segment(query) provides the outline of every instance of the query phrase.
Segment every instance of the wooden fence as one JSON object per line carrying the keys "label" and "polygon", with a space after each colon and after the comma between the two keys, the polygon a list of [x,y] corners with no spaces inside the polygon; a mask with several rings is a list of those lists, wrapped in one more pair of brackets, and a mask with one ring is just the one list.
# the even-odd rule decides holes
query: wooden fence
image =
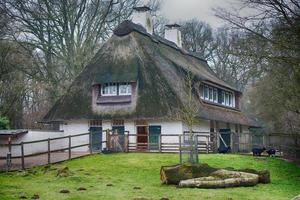
{"label": "wooden fence", "polygon": [[[106,130],[101,133],[102,140],[98,142],[92,141],[92,133],[86,133],[45,139],[18,143],[0,144],[7,147],[7,156],[0,157],[0,161],[5,160],[9,169],[12,159],[21,159],[21,168],[25,169],[27,158],[43,155],[47,156],[47,165],[57,161],[51,156],[58,152],[62,152],[68,155],[65,160],[72,159],[72,150],[83,147],[87,147],[87,154],[93,154],[93,145],[101,144],[101,148],[100,151],[104,149],[108,150],[130,152],[137,152],[135,151],[147,152],[178,153],[180,150],[180,134],[165,134],[151,135],[147,134],[143,135],[139,134],[131,134],[127,131],[122,135],[113,134],[111,130]],[[232,152],[250,152],[254,146],[258,146],[270,148],[271,147],[291,157],[292,156],[298,158],[300,157],[300,147],[297,146],[300,139],[298,136],[297,138],[295,146],[287,142],[283,143],[282,137],[286,137],[288,136],[268,135],[263,135],[261,138],[254,142],[253,136],[250,133],[240,134],[230,132],[230,144],[226,144],[232,147]],[[212,132],[194,132],[197,138],[197,151],[204,153],[217,152],[217,148],[223,140],[220,133]],[[46,150],[33,153],[26,153],[25,149],[26,145],[34,145],[39,143],[43,143]],[[74,144],[71,139],[76,137],[87,136],[88,138],[83,144]],[[50,142],[63,140],[64,147],[60,148],[54,148]],[[19,150],[18,156],[16,153],[11,153],[13,147],[17,147]],[[116,148],[116,139],[118,144],[120,148]],[[143,141],[139,140],[138,138],[142,139]]]}
{"label": "wooden fence", "polygon": [[[73,135],[58,137],[39,140],[16,143],[0,144],[2,146],[7,147],[8,153],[7,151],[7,156],[3,157],[5,156],[0,157],[0,160],[6,160],[6,164],[9,169],[11,165],[11,161],[14,159],[21,159],[21,168],[25,170],[25,160],[26,158],[35,157],[42,155],[47,155],[47,164],[51,164],[52,162],[51,158],[51,154],[58,152],[67,152],[67,159],[63,159],[65,160],[73,158],[72,157],[72,149],[74,149],[84,147],[88,147],[89,151],[89,155],[93,153],[93,149],[91,146],[92,144],[96,144],[98,143],[93,143],[92,140],[91,133],[83,133],[81,134]],[[36,153],[32,153],[26,154],[25,151],[25,145],[31,145],[32,149],[32,145],[38,144],[39,143],[46,143],[46,151],[41,151]],[[68,147],[60,148],[54,148],[56,149],[51,148],[51,141],[66,140],[68,141],[66,145]],[[82,136],[88,136],[89,139],[87,143],[80,144],[75,146],[72,142],[72,138],[80,137]],[[13,147],[16,147],[20,149],[20,153],[19,155],[15,155],[11,153]],[[104,142],[101,143],[105,143],[105,140]]]}

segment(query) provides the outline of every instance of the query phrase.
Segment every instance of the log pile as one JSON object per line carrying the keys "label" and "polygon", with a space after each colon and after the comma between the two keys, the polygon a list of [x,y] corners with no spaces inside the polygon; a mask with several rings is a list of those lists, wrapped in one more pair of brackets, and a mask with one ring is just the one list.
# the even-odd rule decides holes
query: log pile
{"label": "log pile", "polygon": [[182,164],[184,165],[162,166],[160,172],[160,179],[163,184],[175,184],[181,187],[187,187],[210,188],[223,188],[228,187],[249,186],[253,186],[259,183],[270,183],[270,175],[269,171],[265,170],[261,171],[257,171],[252,169],[243,169],[239,170],[231,169],[219,169],[211,167],[206,164]]}

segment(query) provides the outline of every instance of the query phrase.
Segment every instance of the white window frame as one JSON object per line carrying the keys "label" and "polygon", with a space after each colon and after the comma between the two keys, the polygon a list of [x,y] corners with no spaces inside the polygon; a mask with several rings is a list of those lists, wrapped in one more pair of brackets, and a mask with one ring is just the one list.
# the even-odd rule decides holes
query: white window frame
{"label": "white window frame", "polygon": [[223,89],[221,92],[222,100],[221,104],[224,105],[225,105],[225,91]]}
{"label": "white window frame", "polygon": [[[118,85],[118,89],[120,97],[121,96],[125,96],[133,94],[132,93],[132,87],[130,83],[122,83]],[[126,92],[125,93],[121,92],[121,87],[123,87],[126,86],[126,90],[125,88]]]}
{"label": "white window frame", "polygon": [[[204,84],[202,87],[203,87],[203,89],[201,97],[203,99],[214,103],[229,107],[235,107],[235,93],[231,91],[216,87]],[[222,102],[220,104],[219,101],[219,88],[221,91]],[[205,94],[206,92],[206,96]]]}
{"label": "white window frame", "polygon": [[[105,83],[107,84],[103,84],[101,87],[101,96],[117,96],[117,88],[118,90],[117,86],[118,87],[116,83]],[[108,92],[107,90],[108,93],[104,93],[104,92],[107,87]]]}
{"label": "white window frame", "polygon": [[[214,103],[218,103],[218,89],[217,88],[213,88],[213,100]],[[215,96],[217,98],[214,99]]]}
{"label": "white window frame", "polygon": [[[209,100],[209,87],[206,85],[204,85],[203,95],[205,100]],[[205,95],[205,90],[207,90],[207,94],[206,92],[207,96],[205,96]]]}
{"label": "white window frame", "polygon": [[209,93],[208,97],[209,95],[209,101],[213,101],[213,88],[211,87],[209,87],[209,91],[208,89]]}

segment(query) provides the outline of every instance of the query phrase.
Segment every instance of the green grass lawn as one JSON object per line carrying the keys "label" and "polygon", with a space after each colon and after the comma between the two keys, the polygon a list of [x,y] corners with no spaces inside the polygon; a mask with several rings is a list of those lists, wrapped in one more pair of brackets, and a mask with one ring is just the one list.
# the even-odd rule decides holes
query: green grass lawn
{"label": "green grass lawn", "polygon": [[[223,200],[258,199],[271,200],[290,199],[295,196],[300,194],[300,168],[294,164],[274,158],[244,156],[240,155],[200,154],[200,161],[207,163],[214,167],[226,167],[264,169],[269,169],[271,173],[271,184],[260,184],[254,187],[247,187],[220,189],[206,189],[188,188],[180,189],[175,186],[163,185],[160,184],[160,167],[163,165],[172,165],[178,162],[178,154],[122,153],[119,154],[110,154],[106,155],[100,154],[77,159],[53,165],[47,170],[43,167],[37,167],[25,172],[20,172],[0,173],[0,199],[19,199],[20,195],[24,195],[29,199],[35,194],[39,195],[40,199],[54,200],[63,199],[100,199],[160,199],[165,196],[171,200],[176,199],[218,199]],[[56,177],[57,169],[65,166],[68,166],[73,175],[66,177]],[[66,189],[71,192],[67,194],[59,193],[61,189]],[[77,191],[78,187],[83,187],[87,189],[86,191]],[[140,187],[140,189],[134,189],[134,187]],[[112,186],[107,186],[107,184],[112,184]]]}

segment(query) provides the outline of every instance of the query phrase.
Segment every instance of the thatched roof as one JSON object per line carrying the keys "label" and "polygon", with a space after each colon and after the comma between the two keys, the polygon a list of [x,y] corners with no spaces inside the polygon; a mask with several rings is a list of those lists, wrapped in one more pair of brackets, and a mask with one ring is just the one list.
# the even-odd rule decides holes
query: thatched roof
{"label": "thatched roof", "polygon": [[[209,67],[206,61],[191,53],[179,48],[173,43],[162,38],[148,34],[144,28],[129,21],[125,21],[114,31],[114,35],[106,42],[92,60],[79,75],[74,81],[65,95],[58,101],[44,118],[44,121],[59,121],[77,119],[169,119],[174,115],[174,111],[182,106],[185,102],[186,90],[184,80],[186,71],[191,71],[198,82],[205,81],[239,92],[238,90],[216,77]],[[136,102],[131,109],[120,108],[119,110],[114,107],[114,112],[93,112],[92,105],[92,85],[107,83],[109,82],[137,82],[138,88],[138,93]],[[202,102],[199,97],[195,92],[194,100],[199,107],[199,117],[201,118],[246,125],[257,126],[256,122],[250,119],[238,110],[229,109],[208,105]]]}

